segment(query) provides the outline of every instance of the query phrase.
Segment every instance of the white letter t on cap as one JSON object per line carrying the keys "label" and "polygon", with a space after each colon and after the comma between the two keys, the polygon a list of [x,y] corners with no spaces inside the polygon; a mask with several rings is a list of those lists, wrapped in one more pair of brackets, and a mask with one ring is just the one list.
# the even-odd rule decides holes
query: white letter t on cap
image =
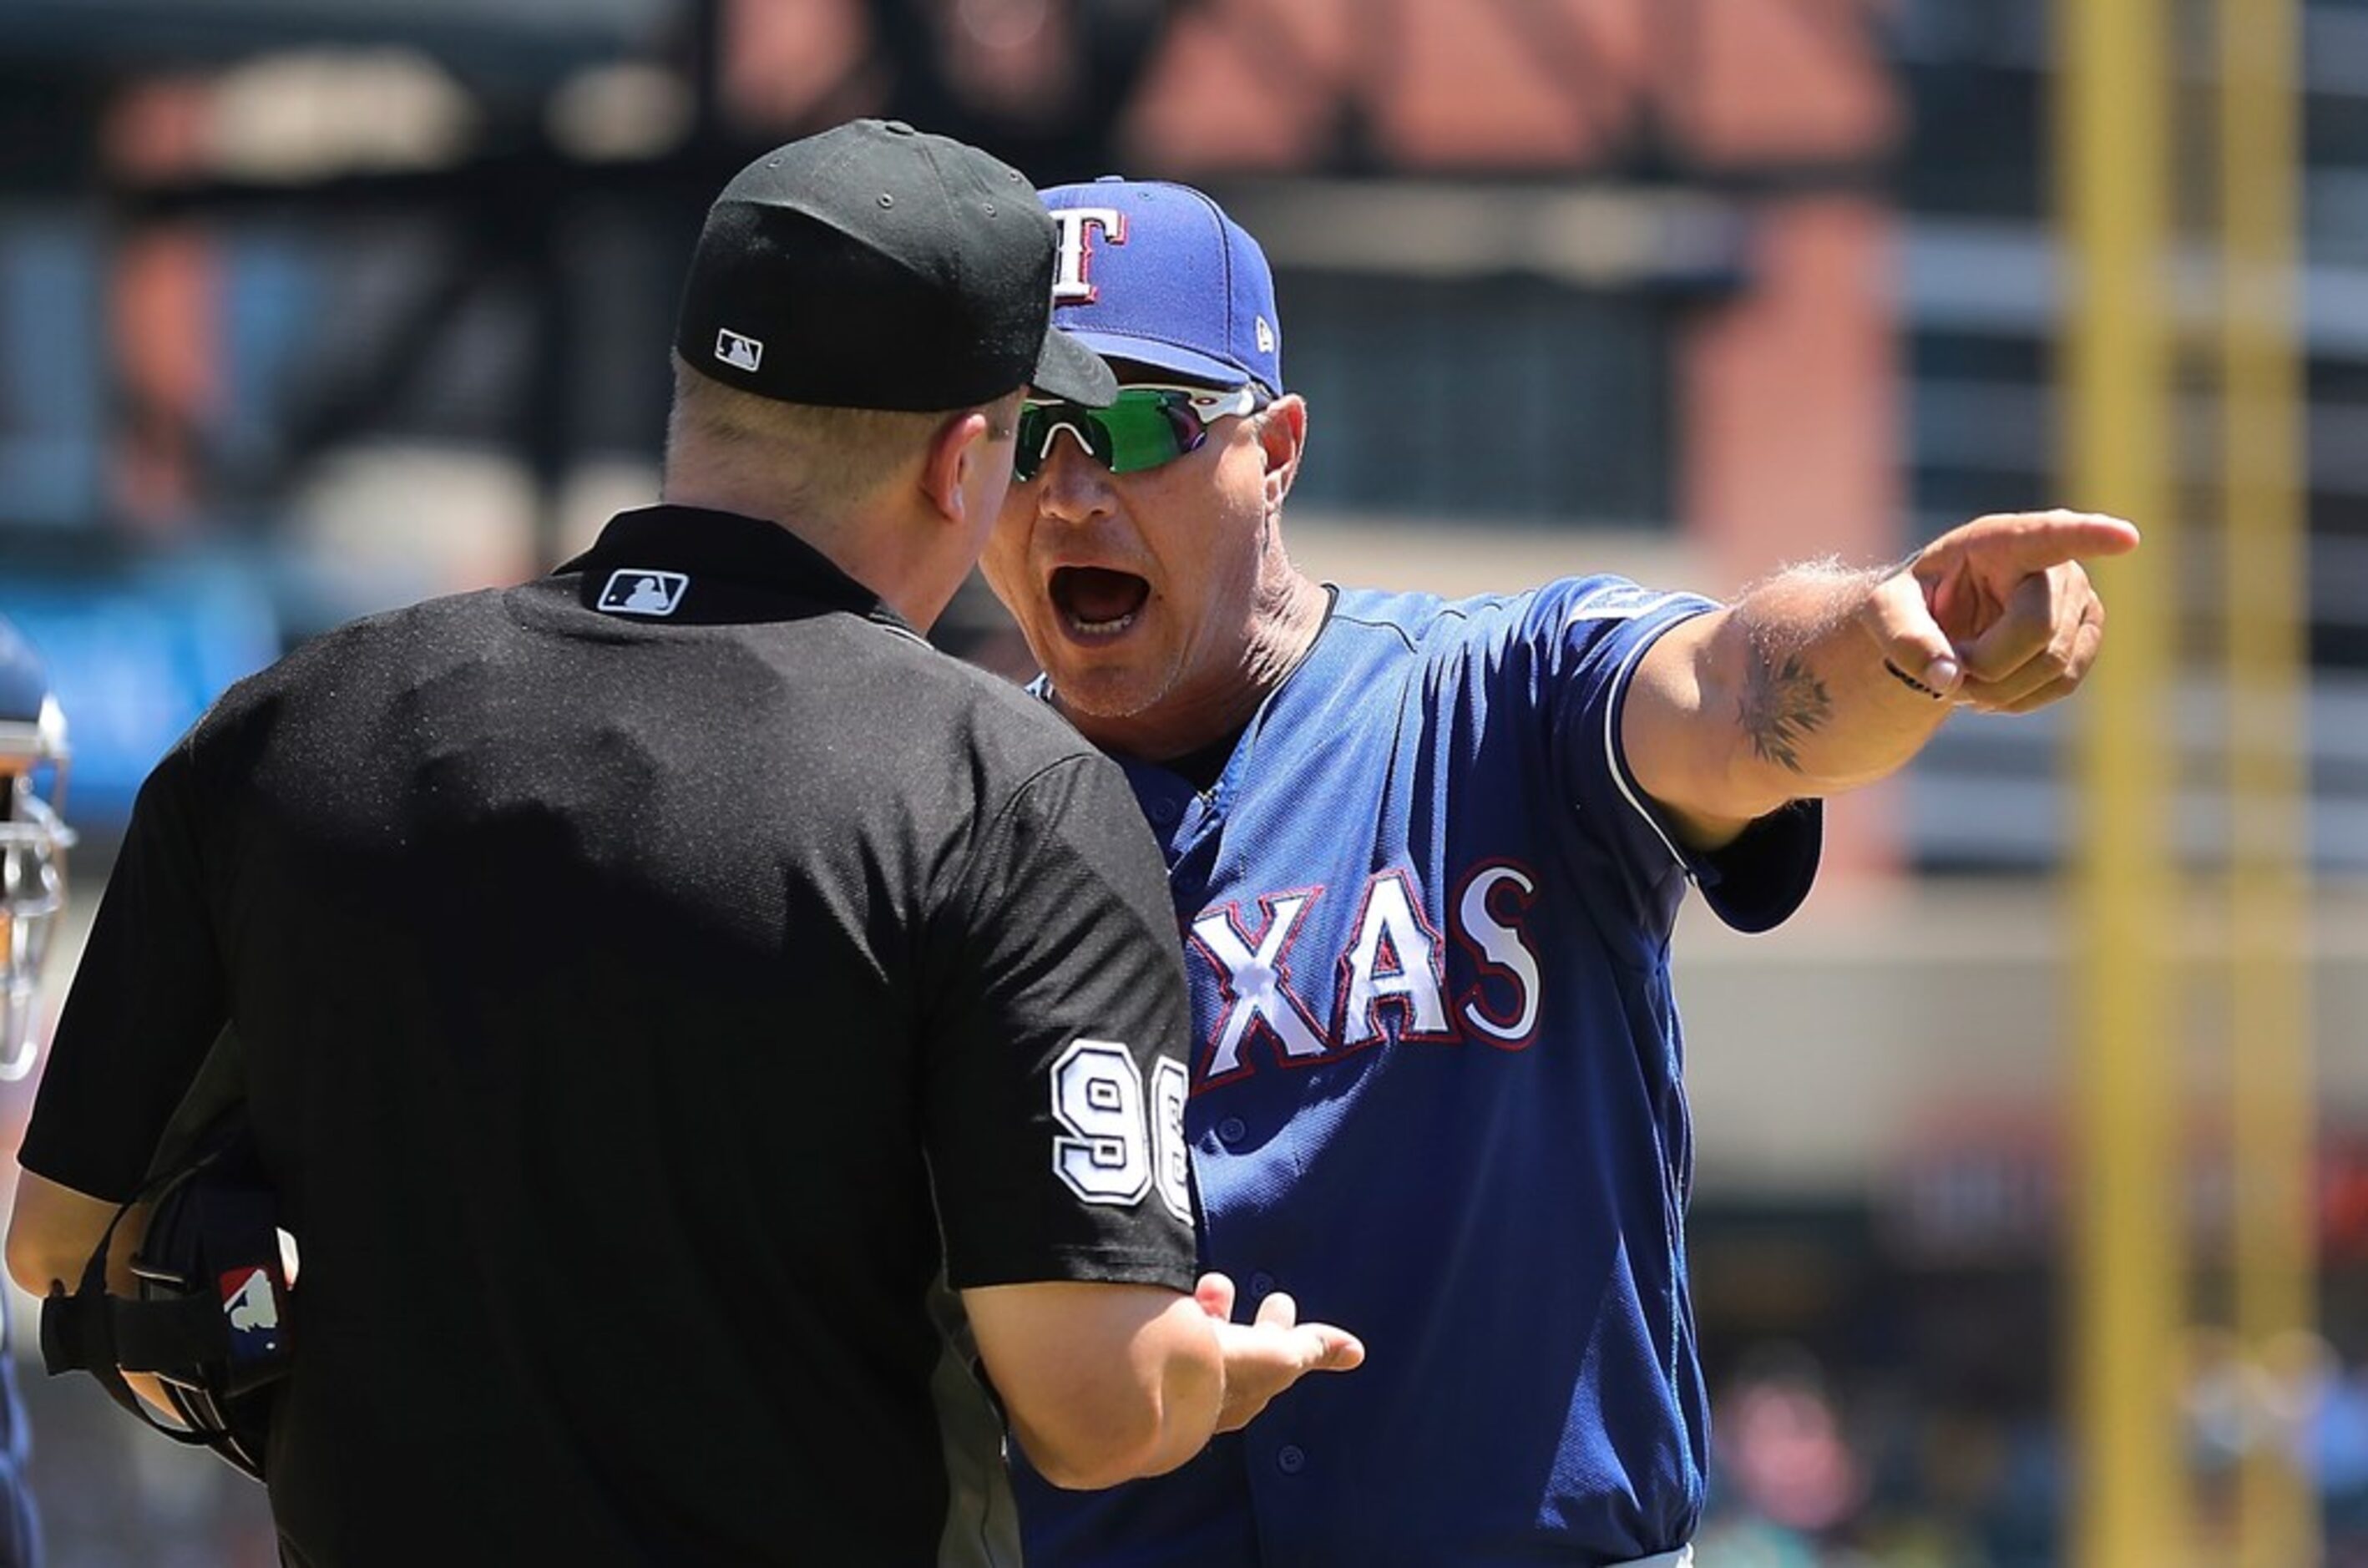
{"label": "white letter t on cap", "polygon": [[1053,297],[1055,303],[1090,302],[1098,298],[1098,287],[1089,279],[1089,265],[1093,252],[1087,229],[1099,228],[1113,246],[1126,244],[1126,221],[1123,213],[1114,209],[1076,208],[1056,210],[1052,214],[1061,233]]}

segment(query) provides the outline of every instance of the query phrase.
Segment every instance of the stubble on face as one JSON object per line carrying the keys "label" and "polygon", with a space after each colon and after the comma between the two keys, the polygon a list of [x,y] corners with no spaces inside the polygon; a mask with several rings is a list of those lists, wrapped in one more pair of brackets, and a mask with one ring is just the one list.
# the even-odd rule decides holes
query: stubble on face
{"label": "stubble on face", "polygon": [[1298,665],[1320,631],[1328,597],[1323,588],[1299,574],[1283,555],[1273,520],[1261,516],[1243,520],[1243,547],[1224,584],[1202,584],[1212,591],[1197,602],[1198,619],[1177,618],[1180,641],[1160,644],[1156,660],[1074,671],[1066,683],[1054,668],[1055,703],[1087,737],[1104,748],[1157,762],[1190,753],[1239,730]]}

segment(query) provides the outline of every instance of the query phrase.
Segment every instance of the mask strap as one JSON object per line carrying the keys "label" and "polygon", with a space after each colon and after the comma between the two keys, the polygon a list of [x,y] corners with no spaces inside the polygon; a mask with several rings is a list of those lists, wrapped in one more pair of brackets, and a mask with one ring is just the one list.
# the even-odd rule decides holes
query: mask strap
{"label": "mask strap", "polygon": [[[131,1340],[141,1340],[143,1321],[154,1328],[164,1315],[181,1316],[174,1308],[185,1304],[115,1297],[107,1292],[106,1275],[114,1235],[130,1211],[213,1163],[216,1153],[188,1166],[161,1174],[148,1182],[117,1210],[87,1261],[77,1290],[69,1295],[61,1283],[53,1282],[41,1308],[40,1341],[45,1369],[52,1376],[76,1369],[88,1372],[113,1401],[165,1437],[187,1446],[213,1446],[213,1434],[174,1426],[161,1419],[129,1386],[119,1360],[124,1317],[131,1319]],[[219,1316],[219,1308],[200,1297],[191,1298],[207,1316]]]}

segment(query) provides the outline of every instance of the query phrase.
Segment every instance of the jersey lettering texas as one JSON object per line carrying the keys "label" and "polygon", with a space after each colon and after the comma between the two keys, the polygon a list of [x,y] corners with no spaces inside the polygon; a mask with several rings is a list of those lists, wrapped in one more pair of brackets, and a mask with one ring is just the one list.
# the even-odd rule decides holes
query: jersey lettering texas
{"label": "jersey lettering texas", "polygon": [[[1523,925],[1539,889],[1536,876],[1516,863],[1494,860],[1465,872],[1447,905],[1450,940],[1443,938],[1412,871],[1395,867],[1370,876],[1346,925],[1311,919],[1328,891],[1317,886],[1259,895],[1255,923],[1246,917],[1238,901],[1208,909],[1190,923],[1191,945],[1217,983],[1221,1004],[1194,1092],[1248,1075],[1260,1064],[1254,1044],[1262,1038],[1275,1062],[1288,1068],[1313,1065],[1383,1041],[1455,1043],[1475,1039],[1500,1049],[1520,1051],[1533,1038],[1540,1007],[1541,966]],[[1309,927],[1339,930],[1336,952],[1306,952]],[[1309,988],[1331,979],[1329,995]]]}

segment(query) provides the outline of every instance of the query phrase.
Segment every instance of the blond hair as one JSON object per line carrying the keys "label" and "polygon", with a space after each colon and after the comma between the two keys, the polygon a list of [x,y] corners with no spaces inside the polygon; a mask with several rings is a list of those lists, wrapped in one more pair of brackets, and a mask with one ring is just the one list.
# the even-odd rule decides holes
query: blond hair
{"label": "blond hair", "polygon": [[674,397],[667,426],[666,463],[670,474],[678,461],[694,461],[780,496],[780,509],[821,520],[832,518],[870,498],[902,468],[919,458],[952,411],[920,413],[839,408],[788,403],[741,391],[700,373],[677,354],[674,358]]}

